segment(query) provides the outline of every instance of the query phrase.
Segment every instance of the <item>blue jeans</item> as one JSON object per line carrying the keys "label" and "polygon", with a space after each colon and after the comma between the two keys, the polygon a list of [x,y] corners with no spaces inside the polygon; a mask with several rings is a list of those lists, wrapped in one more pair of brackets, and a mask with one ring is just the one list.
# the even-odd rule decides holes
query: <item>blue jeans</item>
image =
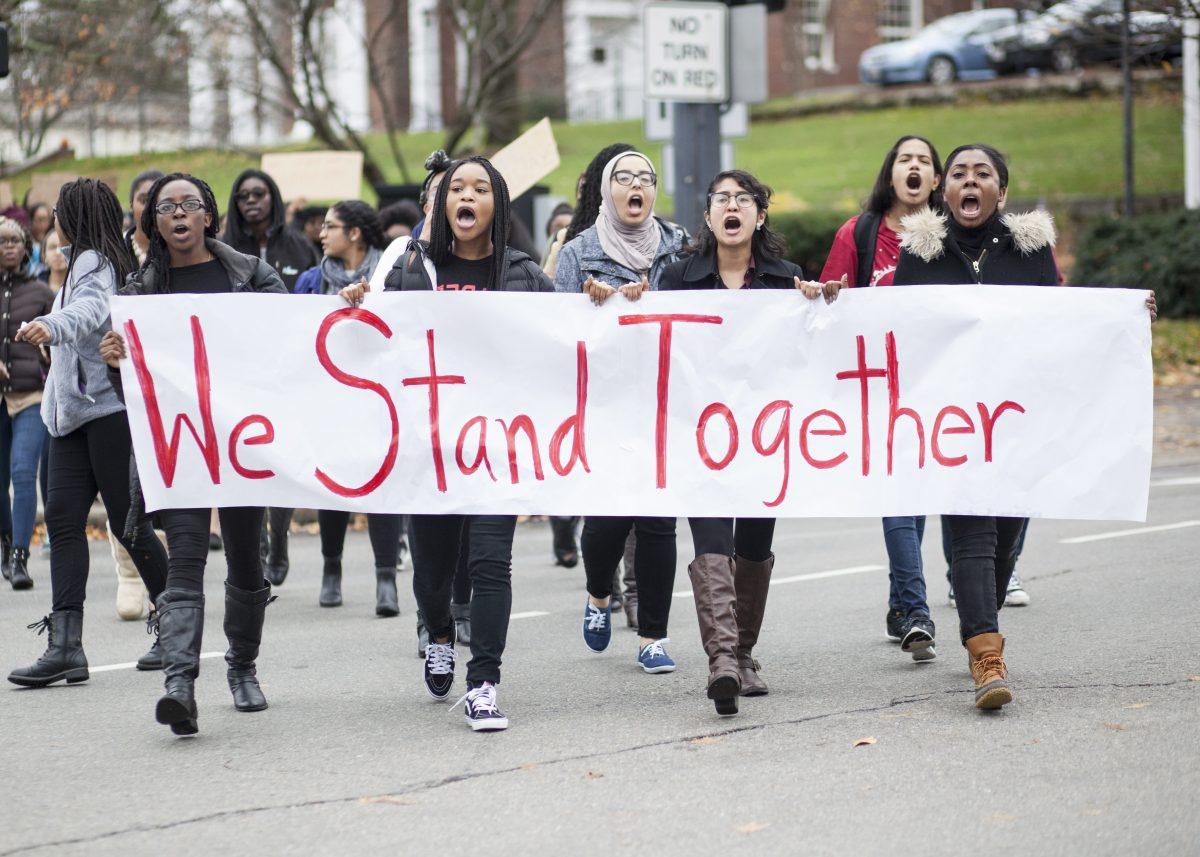
{"label": "blue jeans", "polygon": [[921,548],[926,516],[903,516],[899,517],[886,517],[882,519],[885,542],[889,560],[889,609],[901,612],[907,617],[916,613],[929,615],[922,561]]}
{"label": "blue jeans", "polygon": [[[34,529],[37,503],[37,474],[47,433],[37,406],[28,407],[11,417],[6,404],[0,408],[0,486],[0,525],[5,533],[12,532],[13,545],[27,550]],[[11,505],[8,490],[11,481],[13,491]]]}

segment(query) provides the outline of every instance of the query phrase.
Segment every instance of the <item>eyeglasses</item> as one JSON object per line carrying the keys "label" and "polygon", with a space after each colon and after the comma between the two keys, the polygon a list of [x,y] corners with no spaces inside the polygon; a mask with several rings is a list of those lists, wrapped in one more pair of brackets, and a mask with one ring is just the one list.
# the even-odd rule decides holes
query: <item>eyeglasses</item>
{"label": "eyeglasses", "polygon": [[612,178],[616,183],[624,187],[628,187],[633,185],[635,181],[642,187],[652,187],[656,185],[657,181],[657,177],[655,173],[651,172],[644,172],[634,173],[630,171],[621,170],[613,173]]}
{"label": "eyeglasses", "polygon": [[710,207],[714,206],[719,208],[727,206],[731,199],[735,202],[737,208],[748,208],[754,205],[756,201],[752,194],[744,192],[733,194],[725,192],[719,192],[709,195],[709,201]]}
{"label": "eyeglasses", "polygon": [[23,238],[19,236],[0,236],[0,246],[13,246],[11,247],[23,246],[25,242]]}
{"label": "eyeglasses", "polygon": [[244,202],[261,200],[267,196],[268,192],[263,189],[254,189],[252,190],[240,191],[235,196],[236,202]]}
{"label": "eyeglasses", "polygon": [[187,213],[193,213],[199,211],[205,207],[201,200],[190,198],[178,203],[166,202],[166,201],[156,204],[155,209],[156,213],[161,216],[169,216],[174,214],[177,208],[182,210]]}
{"label": "eyeglasses", "polygon": [[340,224],[323,222],[320,227],[320,232],[326,232],[338,229],[343,229],[345,228],[343,224]]}

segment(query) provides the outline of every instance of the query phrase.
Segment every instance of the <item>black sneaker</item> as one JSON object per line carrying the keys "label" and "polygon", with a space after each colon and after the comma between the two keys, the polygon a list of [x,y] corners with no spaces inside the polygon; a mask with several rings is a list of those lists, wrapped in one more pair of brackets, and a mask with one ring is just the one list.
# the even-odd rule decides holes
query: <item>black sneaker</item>
{"label": "black sneaker", "polygon": [[901,610],[889,609],[886,618],[886,636],[888,640],[899,643],[903,635],[904,614]]}
{"label": "black sneaker", "polygon": [[935,636],[935,627],[933,622],[927,615],[920,614],[910,617],[905,621],[902,631],[901,650],[912,654],[914,660],[919,661],[930,660],[937,656],[934,648]]}
{"label": "black sneaker", "polygon": [[470,689],[456,704],[465,703],[464,710],[468,724],[473,731],[501,731],[508,728],[508,718],[501,713],[497,707],[495,686],[489,682],[483,682],[479,687]]}
{"label": "black sneaker", "polygon": [[447,698],[453,685],[456,654],[453,642],[441,643],[430,641],[425,649],[424,670],[424,680],[427,691],[433,699],[441,701]]}

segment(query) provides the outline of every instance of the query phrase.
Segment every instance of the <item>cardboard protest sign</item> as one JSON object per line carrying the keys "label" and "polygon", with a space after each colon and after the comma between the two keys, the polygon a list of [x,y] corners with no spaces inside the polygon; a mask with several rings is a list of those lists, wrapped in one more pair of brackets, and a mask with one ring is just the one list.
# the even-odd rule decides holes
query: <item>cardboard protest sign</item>
{"label": "cardboard protest sign", "polygon": [[7,182],[0,182],[0,208],[6,208],[11,207],[14,203],[13,189],[11,183]]}
{"label": "cardboard protest sign", "polygon": [[516,199],[560,166],[560,157],[549,118],[543,118],[514,141],[493,155],[490,160],[508,184],[510,198]]}
{"label": "cardboard protest sign", "polygon": [[269,152],[262,156],[261,169],[275,180],[285,201],[303,198],[309,200],[337,201],[362,198],[363,156],[361,152],[334,151]]}
{"label": "cardboard protest sign", "polygon": [[[43,202],[53,206],[57,201],[62,185],[81,177],[78,173],[66,172],[46,172],[44,173],[33,173],[31,187],[28,199],[29,204]],[[106,184],[123,203],[122,189],[119,185],[118,175],[114,172],[94,175],[85,177],[96,179]]]}
{"label": "cardboard protest sign", "polygon": [[429,292],[371,294],[359,309],[336,298],[248,294],[114,298],[113,324],[127,339],[131,357],[121,367],[142,488],[149,508],[259,505],[402,513],[524,513],[698,516],[878,516],[941,513],[1145,520],[1152,444],[1152,378],[1146,292],[1110,289],[932,286],[849,290],[830,306],[790,291],[649,293],[636,303],[617,296],[598,308],[576,294]]}

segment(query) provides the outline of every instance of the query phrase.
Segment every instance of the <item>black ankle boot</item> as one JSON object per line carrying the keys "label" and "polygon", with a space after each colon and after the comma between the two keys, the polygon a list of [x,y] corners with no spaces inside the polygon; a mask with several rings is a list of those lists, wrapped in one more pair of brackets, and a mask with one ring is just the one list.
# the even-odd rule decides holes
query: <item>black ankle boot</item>
{"label": "black ankle boot", "polygon": [[288,556],[288,537],[290,525],[294,510],[289,508],[277,508],[271,507],[267,513],[270,519],[270,526],[268,538],[268,548],[264,572],[268,582],[276,586],[281,585],[286,579],[290,566]]}
{"label": "black ankle boot", "polygon": [[136,668],[140,671],[155,671],[163,669],[163,655],[160,641],[158,615],[155,609],[151,609],[146,620],[146,632],[154,638],[151,648],[136,661]]}
{"label": "black ankle boot", "polygon": [[156,707],[157,722],[170,726],[175,735],[192,735],[198,732],[197,709],[194,696],[194,682],[199,672],[199,658],[202,640],[204,616],[204,597],[202,593],[178,590],[167,590],[160,595],[157,604],[159,623],[159,638],[163,655],[165,678],[165,695],[160,698]]}
{"label": "black ankle boot", "polygon": [[378,567],[375,569],[377,582],[377,596],[376,615],[383,617],[393,617],[399,615],[400,611],[396,583],[396,568]]}
{"label": "black ankle boot", "polygon": [[39,636],[44,630],[48,637],[47,649],[33,666],[13,670],[8,677],[9,682],[25,687],[44,687],[64,679],[69,685],[85,681],[89,679],[88,663],[81,644],[83,613],[79,610],[65,610],[53,612],[39,621],[29,625],[29,629],[37,629]]}
{"label": "black ankle boot", "polygon": [[10,577],[11,585],[14,590],[26,590],[33,587],[33,582],[28,573],[27,566],[29,552],[27,548],[16,547],[11,550],[10,571]]}
{"label": "black ankle boot", "polygon": [[342,575],[341,556],[334,558],[324,558],[323,576],[319,599],[320,607],[336,607],[342,605],[341,581]]}
{"label": "black ankle boot", "polygon": [[0,538],[0,572],[5,580],[10,580],[11,576],[11,564],[12,538],[10,533],[4,533]]}
{"label": "black ankle boot", "polygon": [[273,599],[269,585],[257,591],[248,591],[237,588],[226,582],[224,629],[229,645],[225,658],[228,666],[227,676],[235,707],[239,711],[251,712],[264,710],[269,706],[257,679],[256,662],[260,646],[266,607]]}

